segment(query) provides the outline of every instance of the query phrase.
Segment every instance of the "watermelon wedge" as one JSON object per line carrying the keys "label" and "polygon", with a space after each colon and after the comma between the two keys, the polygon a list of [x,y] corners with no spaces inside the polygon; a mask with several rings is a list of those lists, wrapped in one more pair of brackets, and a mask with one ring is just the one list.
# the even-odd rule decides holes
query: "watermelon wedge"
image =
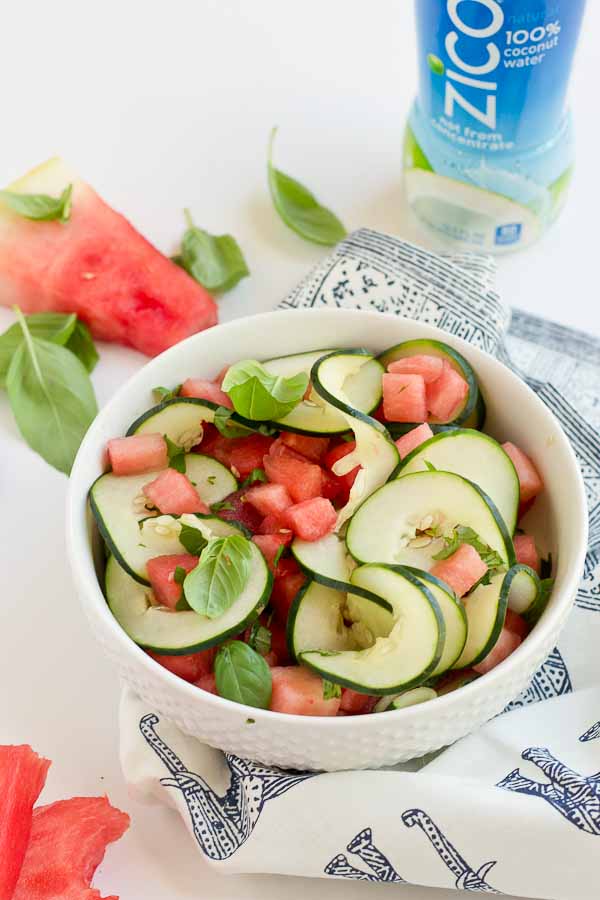
{"label": "watermelon wedge", "polygon": [[73,184],[71,217],[66,223],[31,221],[20,217],[0,201],[0,304],[8,306],[16,304],[26,313],[46,311],[74,312],[88,325],[96,338],[121,343],[153,356],[194,333],[217,323],[217,306],[205,289],[140,235],[126,219],[106,204],[93,189],[79,178],[57,157],[34,169],[9,187],[12,192],[41,193],[58,196],[68,184]]}
{"label": "watermelon wedge", "polygon": [[[104,855],[107,845],[119,839],[129,826],[129,816],[111,806],[106,797],[76,797],[37,808],[34,812],[30,839],[13,900],[97,900],[101,900],[100,893],[90,887],[91,880]],[[119,900],[113,894],[105,900]]]}
{"label": "watermelon wedge", "polygon": [[19,746],[0,746],[0,900],[11,900],[21,869],[30,837],[32,821],[33,806],[44,785],[50,761],[39,756],[27,745]]}

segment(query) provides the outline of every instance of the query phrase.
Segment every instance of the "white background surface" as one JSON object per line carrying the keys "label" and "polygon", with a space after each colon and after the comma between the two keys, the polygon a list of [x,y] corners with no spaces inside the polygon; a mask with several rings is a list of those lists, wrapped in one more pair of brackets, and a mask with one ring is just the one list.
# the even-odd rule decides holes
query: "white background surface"
{"label": "white background surface", "polygon": [[[319,248],[306,244],[280,224],[271,207],[265,183],[265,150],[270,127],[280,125],[275,157],[281,167],[306,183],[352,228],[367,224],[431,246],[429,237],[410,219],[403,205],[400,176],[402,126],[415,88],[415,54],[412,8],[408,0],[302,0],[218,0],[79,3],[22,1],[6,4],[2,12],[0,183],[6,183],[49,155],[60,154],[165,252],[172,252],[183,228],[181,209],[189,205],[198,223],[214,232],[232,231],[244,249],[253,276],[220,302],[222,320],[272,307],[322,254]],[[225,900],[303,899],[307,891],[324,900],[374,898],[386,888],[350,882],[307,882],[299,879],[218,877],[197,858],[181,825],[168,810],[139,807],[127,798],[117,759],[117,681],[94,642],[79,611],[65,558],[63,533],[66,480],[27,449],[16,432],[4,397],[0,397],[0,539],[3,550],[0,631],[2,635],[0,743],[28,743],[54,761],[43,799],[107,792],[114,803],[132,814],[133,825],[126,837],[110,849],[96,879],[97,886],[126,900],[187,900],[197,897]],[[571,88],[578,136],[578,164],[569,204],[555,228],[532,250],[500,261],[499,285],[507,302],[600,335],[597,281],[599,187],[597,172],[597,34],[600,29],[600,7],[591,0]],[[93,380],[101,403],[145,361],[141,355],[105,345]],[[443,900],[457,893],[401,888],[406,900]],[[1,310],[0,329],[11,321],[11,314]]]}

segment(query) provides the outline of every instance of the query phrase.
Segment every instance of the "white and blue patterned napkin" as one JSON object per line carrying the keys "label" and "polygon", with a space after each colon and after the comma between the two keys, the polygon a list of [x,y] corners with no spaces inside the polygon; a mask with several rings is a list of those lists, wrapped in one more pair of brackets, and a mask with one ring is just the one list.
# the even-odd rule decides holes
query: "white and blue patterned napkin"
{"label": "white and blue patterned napkin", "polygon": [[365,771],[324,774],[282,772],[206,747],[157,715],[130,693],[124,693],[121,711],[122,758],[125,775],[137,796],[176,806],[201,852],[225,873],[277,873],[423,885],[558,900],[568,897],[597,900],[600,847],[600,438],[600,340],[525,313],[504,309],[493,289],[494,264],[482,257],[440,257],[386,235],[363,229],[347,237],[281,305],[288,308],[332,306],[393,312],[438,326],[475,344],[517,369],[560,420],[579,457],[587,489],[590,512],[590,545],[583,579],[572,614],[559,642],[526,690],[497,718],[417,770]]}

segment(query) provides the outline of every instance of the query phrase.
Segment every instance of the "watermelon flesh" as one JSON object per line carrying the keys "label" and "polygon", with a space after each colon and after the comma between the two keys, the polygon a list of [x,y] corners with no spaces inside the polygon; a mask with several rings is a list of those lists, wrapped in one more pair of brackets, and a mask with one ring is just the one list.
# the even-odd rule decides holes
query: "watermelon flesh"
{"label": "watermelon flesh", "polygon": [[32,824],[33,806],[44,786],[50,761],[39,756],[27,744],[18,746],[0,746],[0,900],[11,900],[27,850]]}
{"label": "watermelon flesh", "polygon": [[405,458],[415,449],[427,440],[433,436],[433,432],[428,424],[424,423],[409,431],[395,442],[399,452],[401,460]]}
{"label": "watermelon flesh", "polygon": [[337,521],[337,513],[330,500],[321,497],[317,497],[289,507],[284,514],[284,521],[300,539],[307,541],[316,541],[333,531]]}
{"label": "watermelon flesh", "polygon": [[263,465],[263,456],[268,453],[274,440],[267,436],[256,433],[243,438],[238,438],[231,442],[230,458],[230,466],[235,476],[244,479],[250,475],[254,469],[261,469]]}
{"label": "watermelon flesh", "polygon": [[425,384],[429,384],[439,378],[442,373],[444,363],[443,358],[426,355],[417,355],[409,357],[401,358],[389,364],[388,371],[393,374],[417,374],[422,376]]}
{"label": "watermelon flesh", "polygon": [[183,589],[181,584],[175,581],[174,575],[177,568],[182,568],[188,573],[198,565],[199,558],[191,554],[173,554],[156,557],[149,560],[147,564],[147,573],[156,599],[159,605],[174,609],[181,598]]}
{"label": "watermelon flesh", "polygon": [[201,676],[195,683],[196,686],[205,691],[213,694],[218,695],[216,687],[216,679],[214,673],[210,673]]}
{"label": "watermelon flesh", "polygon": [[275,534],[258,534],[253,536],[252,540],[261,551],[271,571],[275,571],[275,558],[280,551],[281,546],[285,548],[291,542],[293,535],[291,531],[282,531]]}
{"label": "watermelon flesh", "polygon": [[441,376],[426,386],[426,401],[428,411],[440,422],[448,422],[457,416],[467,399],[469,388],[465,379],[444,360]]}
{"label": "watermelon flesh", "polygon": [[526,534],[516,534],[513,541],[516,559],[518,563],[526,565],[533,569],[539,574],[541,566],[540,559],[533,536]]}
{"label": "watermelon flesh", "polygon": [[283,432],[281,436],[281,440],[284,444],[309,460],[313,462],[320,463],[328,448],[329,442],[329,438],[314,437],[296,434],[291,432]]}
{"label": "watermelon flesh", "polygon": [[201,499],[196,489],[186,475],[168,467],[157,478],[143,487],[143,493],[148,499],[161,513],[175,515],[199,513],[208,514],[211,510]]}
{"label": "watermelon flesh", "polygon": [[229,397],[221,390],[220,385],[208,380],[196,378],[191,378],[183,382],[180,391],[180,396],[188,398],[193,398],[205,400],[233,410],[233,405]]}
{"label": "watermelon flesh", "polygon": [[[100,893],[90,887],[93,876],[104,855],[107,845],[119,839],[129,826],[129,816],[111,806],[106,797],[77,797],[34,809],[30,839],[14,895],[13,900],[101,900]],[[105,900],[119,900],[113,895]]]}
{"label": "watermelon flesh", "polygon": [[115,475],[122,476],[141,474],[159,469],[167,468],[168,460],[167,446],[163,435],[158,434],[143,434],[111,439],[107,443],[107,453],[112,470]]}
{"label": "watermelon flesh", "polygon": [[459,598],[465,595],[486,573],[488,568],[474,548],[468,544],[461,544],[457,550],[445,560],[441,560],[435,563],[431,570],[431,574],[446,582],[454,591]]}
{"label": "watermelon flesh", "polygon": [[349,688],[342,688],[340,707],[340,712],[344,712],[348,715],[358,715],[372,713],[379,697],[357,692]]}
{"label": "watermelon flesh", "polygon": [[522,643],[522,638],[517,634],[506,627],[504,627],[496,644],[489,654],[479,663],[472,668],[481,675],[483,675],[490,671],[506,659]]}
{"label": "watermelon flesh", "polygon": [[217,648],[209,648],[209,649],[190,654],[176,655],[158,654],[151,651],[146,651],[150,657],[162,666],[177,676],[190,683],[197,683],[199,679],[210,674],[212,670]]}
{"label": "watermelon flesh", "polygon": [[252,487],[246,491],[246,501],[251,504],[264,516],[274,516],[280,518],[286,509],[291,506],[293,502],[285,486],[280,484],[266,483]]}
{"label": "watermelon flesh", "polygon": [[340,697],[323,700],[323,681],[321,677],[305,668],[298,666],[288,666],[271,668],[272,682],[272,695],[270,707],[272,711],[299,715],[322,716],[336,716],[340,706]]}
{"label": "watermelon flesh", "polygon": [[106,204],[91,187],[81,180],[59,159],[55,158],[41,165],[10,186],[11,191],[58,196],[70,182],[73,186],[71,217],[67,223],[30,221],[14,213],[0,202],[0,303],[9,307],[16,304],[26,313],[53,311],[77,314],[97,339],[122,343],[152,357],[194,333],[217,323],[217,306],[204,288],[142,237],[125,218]]}
{"label": "watermelon flesh", "polygon": [[385,373],[382,378],[383,388],[383,407],[385,418],[392,422],[424,422],[427,418],[426,389],[425,381],[421,375],[413,374],[395,374]]}
{"label": "watermelon flesh", "polygon": [[269,454],[263,458],[263,463],[266,474],[271,481],[285,486],[293,501],[297,503],[320,496],[322,487],[322,475],[321,468],[316,464],[298,460],[283,455],[277,456]]}
{"label": "watermelon flesh", "polygon": [[519,479],[520,489],[520,499],[521,503],[526,504],[537,496],[543,489],[543,482],[531,458],[512,442],[504,442],[502,447],[514,464]]}

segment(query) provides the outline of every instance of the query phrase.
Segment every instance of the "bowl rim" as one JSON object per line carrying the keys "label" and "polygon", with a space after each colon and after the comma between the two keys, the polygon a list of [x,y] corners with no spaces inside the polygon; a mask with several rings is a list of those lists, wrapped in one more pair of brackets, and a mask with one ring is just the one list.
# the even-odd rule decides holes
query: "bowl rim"
{"label": "bowl rim", "polygon": [[456,704],[469,701],[474,702],[502,679],[508,678],[512,669],[517,669],[526,656],[532,655],[533,645],[543,646],[548,635],[561,628],[572,605],[582,575],[587,549],[588,523],[586,494],[581,471],[571,444],[554,414],[522,379],[497,358],[456,335],[451,335],[436,326],[391,313],[358,309],[290,309],[275,310],[237,318],[192,335],[147,362],[122,385],[99,412],[85,436],[73,465],[67,494],[66,527],[67,552],[74,583],[103,617],[122,653],[133,653],[138,666],[146,667],[149,679],[162,681],[170,693],[177,692],[185,702],[251,719],[256,723],[282,723],[292,728],[337,729],[342,736],[346,730],[377,728],[378,715],[326,717],[281,713],[240,704],[202,690],[159,665],[125,633],[110,612],[95,571],[85,520],[89,484],[84,483],[81,471],[86,454],[103,448],[95,437],[122,398],[148,388],[154,370],[168,357],[175,359],[183,347],[201,344],[217,332],[234,331],[244,327],[265,327],[275,318],[307,316],[316,318],[337,317],[353,318],[359,323],[366,320],[384,323],[387,318],[430,333],[435,339],[450,341],[477,367],[477,358],[484,358],[511,380],[553,425],[562,450],[570,464],[571,472],[564,475],[570,482],[570,502],[577,506],[576,514],[581,524],[577,554],[569,561],[558,601],[546,613],[527,638],[509,657],[488,673],[463,686],[428,703],[386,712],[386,721],[400,717],[408,725],[414,720],[429,719],[437,713],[449,712]]}

